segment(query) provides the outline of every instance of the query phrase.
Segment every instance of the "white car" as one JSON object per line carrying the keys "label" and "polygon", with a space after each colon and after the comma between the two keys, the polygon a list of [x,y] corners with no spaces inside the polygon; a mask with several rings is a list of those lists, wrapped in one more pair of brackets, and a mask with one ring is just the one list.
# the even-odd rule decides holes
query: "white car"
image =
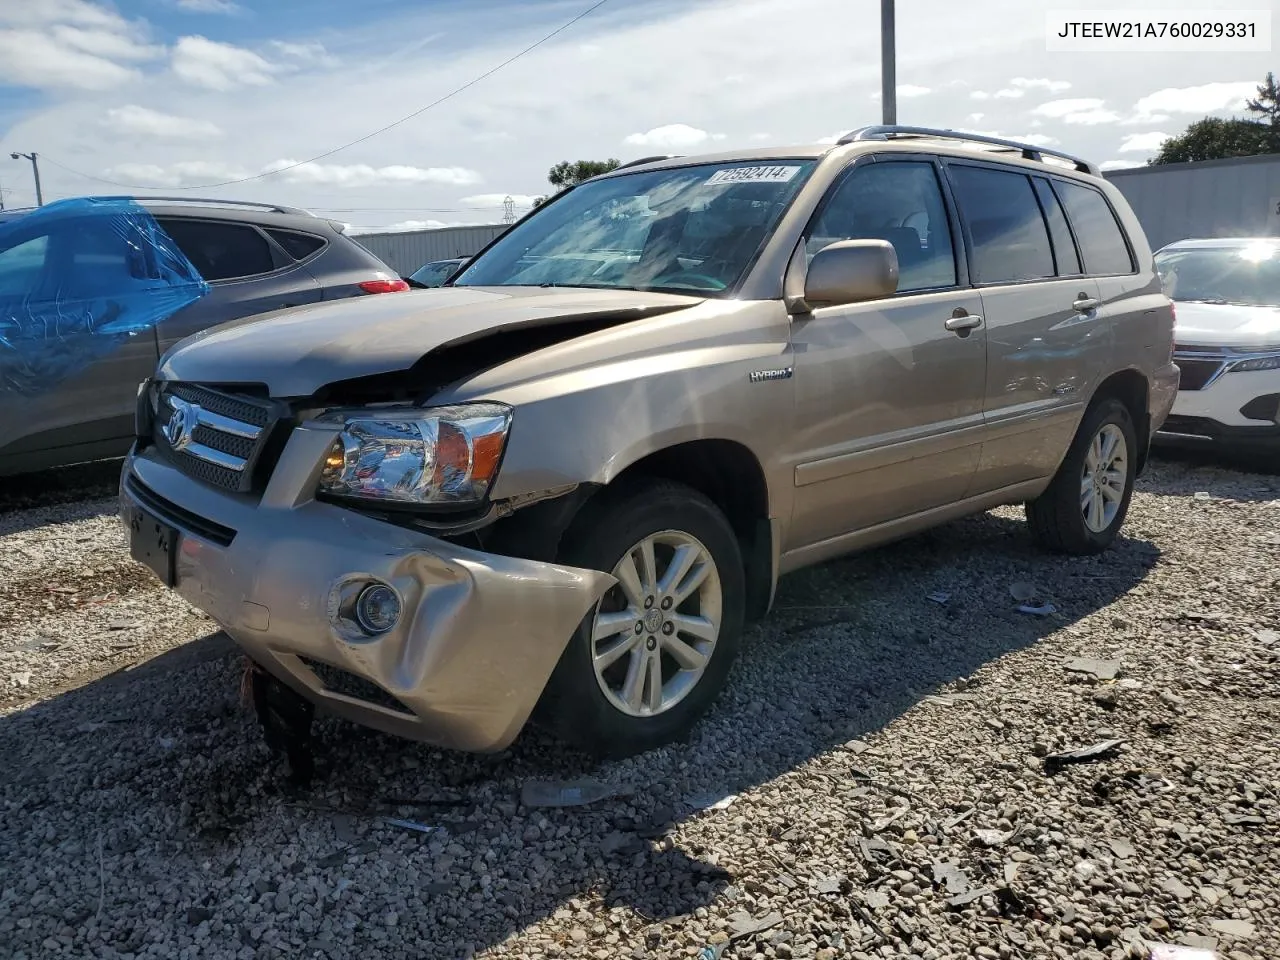
{"label": "white car", "polygon": [[1280,455],[1280,238],[1187,239],[1165,246],[1155,254],[1155,263],[1176,310],[1175,360],[1181,371],[1180,388],[1172,412],[1156,439],[1168,442],[1208,443]]}

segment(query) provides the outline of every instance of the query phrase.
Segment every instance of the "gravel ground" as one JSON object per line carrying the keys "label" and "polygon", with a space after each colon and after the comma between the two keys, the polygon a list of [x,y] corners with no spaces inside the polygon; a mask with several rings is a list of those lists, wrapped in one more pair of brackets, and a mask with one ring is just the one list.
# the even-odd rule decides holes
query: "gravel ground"
{"label": "gravel ground", "polygon": [[[321,723],[322,779],[305,794],[287,787],[238,695],[243,662],[211,623],[160,589],[127,560],[109,498],[84,502],[64,487],[46,505],[0,513],[0,955],[11,957],[589,957],[866,958],[870,957],[1115,958],[1141,954],[1143,940],[1211,947],[1232,960],[1270,960],[1280,952],[1280,769],[1277,661],[1280,645],[1280,478],[1159,461],[1140,485],[1122,543],[1101,559],[1051,559],[1032,549],[1017,510],[1000,510],[786,580],[775,615],[752,631],[726,697],[688,743],[596,768],[533,731],[501,757],[452,756],[329,721]],[[622,793],[575,809],[532,809],[519,801],[529,781],[589,777]],[[1056,766],[1052,754],[1109,740],[1124,741],[1087,762]],[[1018,612],[1014,594],[1055,605],[1048,617]],[[388,814],[441,828],[427,835],[384,822]]]}

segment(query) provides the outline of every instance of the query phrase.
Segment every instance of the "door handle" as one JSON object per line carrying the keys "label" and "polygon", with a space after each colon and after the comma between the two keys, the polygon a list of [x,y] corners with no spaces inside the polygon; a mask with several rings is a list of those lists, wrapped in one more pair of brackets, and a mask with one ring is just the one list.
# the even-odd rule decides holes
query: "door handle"
{"label": "door handle", "polygon": [[1075,310],[1080,313],[1086,313],[1092,311],[1098,307],[1101,302],[1097,299],[1081,295],[1074,301],[1072,305]]}
{"label": "door handle", "polygon": [[979,315],[970,314],[949,317],[945,322],[945,328],[949,331],[959,333],[966,336],[968,331],[981,326],[983,322],[983,317]]}

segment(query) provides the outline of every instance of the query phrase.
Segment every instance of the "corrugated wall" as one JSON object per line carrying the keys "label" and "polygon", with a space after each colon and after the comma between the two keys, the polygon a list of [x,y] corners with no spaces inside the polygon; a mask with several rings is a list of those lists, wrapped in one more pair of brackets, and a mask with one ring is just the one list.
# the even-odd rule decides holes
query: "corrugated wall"
{"label": "corrugated wall", "polygon": [[1141,222],[1153,250],[1180,239],[1231,236],[1280,236],[1280,155],[1168,165],[1110,172],[1106,176],[1126,197]]}
{"label": "corrugated wall", "polygon": [[406,276],[428,262],[474,255],[486,244],[509,227],[504,224],[496,224],[386,233],[350,234],[351,238],[357,241],[401,275]]}

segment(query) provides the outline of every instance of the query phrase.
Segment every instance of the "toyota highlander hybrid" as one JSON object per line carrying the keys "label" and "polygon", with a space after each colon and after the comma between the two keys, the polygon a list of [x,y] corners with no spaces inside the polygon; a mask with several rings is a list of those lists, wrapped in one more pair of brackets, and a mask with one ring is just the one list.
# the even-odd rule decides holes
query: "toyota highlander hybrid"
{"label": "toyota highlander hybrid", "polygon": [[682,737],[723,689],[746,622],[768,613],[780,575],[997,505],[1025,503],[1030,534],[1047,549],[1078,555],[1100,553],[1117,537],[1151,442],[1177,396],[1172,314],[1143,232],[1122,196],[1088,162],[1024,144],[921,128],[863,127],[832,144],[645,160],[564,190],[496,239],[442,288],[299,307],[203,330],[169,349],[138,393],[136,443],[122,471],[121,503],[134,557],[222,625],[249,656],[263,724],[286,742],[303,743],[314,706],[388,732],[458,750],[503,749],[535,715],[582,747],[617,756]]}

